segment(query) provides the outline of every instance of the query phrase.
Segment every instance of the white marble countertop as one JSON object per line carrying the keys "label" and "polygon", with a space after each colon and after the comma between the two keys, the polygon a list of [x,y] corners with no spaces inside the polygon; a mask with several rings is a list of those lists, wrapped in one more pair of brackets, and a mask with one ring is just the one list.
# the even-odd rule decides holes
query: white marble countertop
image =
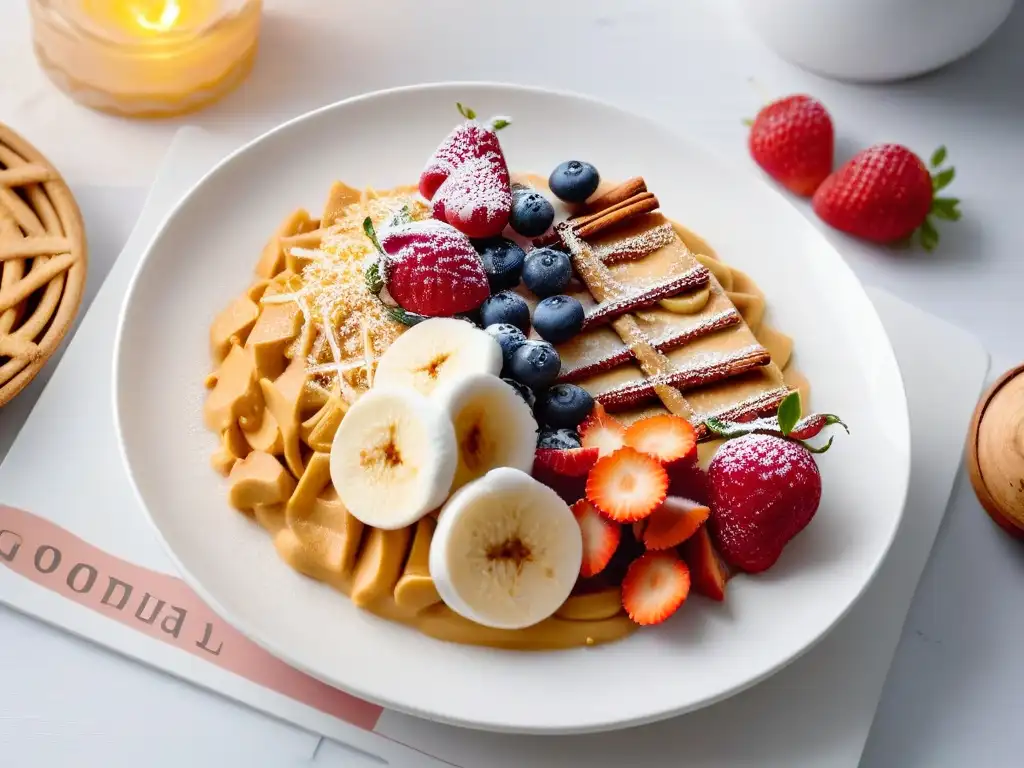
{"label": "white marble countertop", "polygon": [[[949,192],[961,198],[964,220],[943,228],[943,246],[933,255],[871,248],[830,231],[828,235],[864,282],[877,284],[975,333],[992,352],[996,372],[1024,358],[1018,330],[1024,325],[1024,259],[1018,207],[1024,195],[1024,140],[1019,129],[1024,122],[1024,8],[1019,4],[1006,24],[982,51],[932,76],[890,86],[859,86],[826,81],[781,62],[751,37],[728,2],[705,0],[547,0],[518,0],[514,3],[458,2],[329,3],[322,0],[268,0],[261,56],[251,80],[224,102],[191,118],[162,122],[135,122],[92,113],[70,102],[47,81],[32,57],[25,3],[1,0],[0,10],[0,118],[34,141],[69,178],[86,215],[94,263],[93,291],[126,237],[173,131],[185,123],[251,137],[286,118],[358,92],[425,80],[505,80],[586,92],[660,119],[722,154],[742,155],[745,131],[739,119],[753,114],[765,96],[806,90],[824,100],[838,125],[838,159],[877,141],[900,141],[924,154],[945,143],[958,175]],[[1017,766],[1021,761],[1016,735],[1024,687],[1024,661],[1019,652],[1024,616],[1017,608],[1024,569],[1022,550],[987,521],[963,476],[913,605],[862,764],[866,766]],[[86,754],[97,765],[245,764],[293,765],[309,759],[309,736],[0,609],[0,765],[56,766]],[[6,409],[0,423],[0,455],[12,438],[18,410]],[[361,766],[360,757],[320,752],[317,763]]]}

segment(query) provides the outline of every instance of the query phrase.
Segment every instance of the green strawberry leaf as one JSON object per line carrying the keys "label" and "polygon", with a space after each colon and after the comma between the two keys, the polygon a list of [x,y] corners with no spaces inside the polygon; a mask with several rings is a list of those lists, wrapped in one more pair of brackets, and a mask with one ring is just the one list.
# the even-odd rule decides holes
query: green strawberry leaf
{"label": "green strawberry leaf", "polygon": [[929,219],[925,219],[919,230],[919,239],[922,246],[925,250],[930,252],[934,250],[938,243],[939,239],[939,234]]}
{"label": "green strawberry leaf", "polygon": [[392,307],[385,305],[386,311],[392,318],[398,322],[408,326],[414,325],[428,319],[426,316],[405,310],[400,307]]}
{"label": "green strawberry leaf", "polygon": [[956,208],[960,200],[949,198],[937,198],[933,200],[932,212],[937,218],[950,221],[958,221],[961,217],[961,212]]}
{"label": "green strawberry leaf", "polygon": [[375,248],[382,256],[386,255],[379,241],[371,218],[368,215],[364,220],[363,227],[364,232]]}
{"label": "green strawberry leaf", "polygon": [[497,117],[492,120],[491,125],[492,130],[499,131],[511,124],[511,119],[504,117]]}
{"label": "green strawberry leaf", "polygon": [[[413,220],[409,206],[405,205],[393,215],[388,225],[394,227],[404,224],[412,223]],[[364,229],[365,227],[365,220],[364,222]]]}
{"label": "green strawberry leaf", "polygon": [[747,426],[741,423],[728,421],[714,417],[710,417],[704,420],[704,424],[707,429],[714,434],[725,439],[729,439],[748,434],[752,431]]}
{"label": "green strawberry leaf", "polygon": [[477,116],[474,110],[466,106],[461,103],[457,102],[457,107],[460,114],[468,120],[474,120]]}
{"label": "green strawberry leaf", "polygon": [[932,168],[938,168],[945,161],[947,154],[946,146],[939,146],[931,156],[930,163]]}
{"label": "green strawberry leaf", "polygon": [[788,436],[800,419],[802,410],[799,392],[793,391],[783,399],[778,408],[778,423],[783,436]]}
{"label": "green strawberry leaf", "polygon": [[754,123],[754,120],[749,118],[743,118],[741,121],[744,126],[749,127],[753,127]]}
{"label": "green strawberry leaf", "polygon": [[827,442],[827,443],[820,447],[814,447],[803,441],[801,441],[802,446],[809,452],[813,454],[823,454],[831,447],[834,441],[834,436],[831,436]]}
{"label": "green strawberry leaf", "polygon": [[933,176],[933,191],[937,192],[950,184],[953,180],[955,176],[955,169],[951,167],[941,171]]}

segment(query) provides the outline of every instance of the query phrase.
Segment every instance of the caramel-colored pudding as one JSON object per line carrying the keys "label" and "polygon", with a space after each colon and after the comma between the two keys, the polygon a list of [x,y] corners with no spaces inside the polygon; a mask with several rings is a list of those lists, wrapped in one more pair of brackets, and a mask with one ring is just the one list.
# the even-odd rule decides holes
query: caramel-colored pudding
{"label": "caramel-colored pudding", "polygon": [[[523,630],[498,630],[478,625],[456,614],[442,603],[428,571],[428,555],[436,521],[431,515],[406,528],[389,532],[364,526],[346,510],[330,480],[329,459],[333,438],[349,406],[372,385],[375,362],[404,329],[365,288],[364,269],[373,247],[362,231],[365,216],[379,227],[405,205],[416,219],[430,215],[411,187],[360,191],[336,182],[319,221],[300,209],[287,217],[263,249],[251,287],[227,305],[210,326],[210,347],[215,366],[203,412],[206,425],[221,437],[212,465],[228,478],[228,501],[271,534],[280,557],[293,568],[346,594],[359,607],[445,641],[526,650],[571,648],[622,639],[637,627],[623,612],[618,585],[572,595],[554,616]],[[684,402],[692,415],[719,413],[766,390],[807,387],[790,366],[791,340],[763,323],[764,299],[749,278],[719,262],[709,247],[695,235],[655,214],[635,225],[655,231],[655,246],[624,259],[607,238],[589,245],[629,289],[641,295],[644,280],[657,281],[674,274],[693,274],[698,278],[688,290],[648,307],[619,313],[598,322],[561,348],[564,377],[581,383],[599,398],[632,382],[645,381],[658,358],[630,360],[627,323],[642,329],[647,340],[669,333],[681,335],[663,350],[655,344],[651,351],[672,359],[686,349],[705,356],[756,347],[764,351],[751,371],[728,381],[702,382],[686,391]],[[619,410],[627,420],[664,407],[670,382],[656,386],[653,397]],[[592,309],[606,299],[581,284],[576,294]],[[609,355],[619,362],[597,374],[586,365]],[[694,333],[722,315],[730,320],[710,333]],[[714,442],[701,447],[706,458]]]}

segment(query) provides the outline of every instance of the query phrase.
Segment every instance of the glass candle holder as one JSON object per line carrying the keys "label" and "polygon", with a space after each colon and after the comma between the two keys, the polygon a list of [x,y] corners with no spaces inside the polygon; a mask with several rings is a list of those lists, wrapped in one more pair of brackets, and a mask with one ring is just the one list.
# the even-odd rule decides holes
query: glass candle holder
{"label": "glass candle holder", "polygon": [[244,80],[252,67],[256,55],[263,0],[30,0],[34,45],[39,62],[55,84],[79,102],[94,109],[134,117],[165,117],[196,110],[221,98]]}

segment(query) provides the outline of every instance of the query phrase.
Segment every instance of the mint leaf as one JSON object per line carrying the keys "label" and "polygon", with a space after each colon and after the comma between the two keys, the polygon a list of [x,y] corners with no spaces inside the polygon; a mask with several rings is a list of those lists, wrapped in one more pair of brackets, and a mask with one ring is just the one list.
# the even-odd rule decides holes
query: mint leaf
{"label": "mint leaf", "polygon": [[801,405],[799,392],[794,391],[785,397],[780,404],[778,410],[778,423],[783,436],[789,435],[800,419],[801,415]]}
{"label": "mint leaf", "polygon": [[375,260],[374,262],[368,265],[364,273],[364,277],[367,289],[372,295],[379,295],[384,287],[384,281],[380,269],[380,264],[379,260]]}
{"label": "mint leaf", "polygon": [[405,205],[393,215],[388,225],[394,227],[404,224],[407,224],[413,221],[410,209],[408,205]]}
{"label": "mint leaf", "polygon": [[473,120],[476,118],[476,114],[474,110],[470,108],[465,106],[461,103],[457,102],[457,107],[460,114],[468,120]]}
{"label": "mint leaf", "polygon": [[948,168],[936,174],[933,178],[933,190],[938,191],[949,185],[953,180],[955,176],[955,168]]}
{"label": "mint leaf", "polygon": [[931,156],[930,163],[933,168],[938,168],[945,161],[947,154],[946,146],[939,146]]}
{"label": "mint leaf", "polygon": [[922,224],[919,231],[919,239],[922,246],[925,250],[930,252],[937,246],[939,239],[939,234],[930,220],[926,219]]}
{"label": "mint leaf", "polygon": [[368,216],[364,219],[363,226],[364,232],[375,248],[381,255],[386,255],[379,241],[374,228],[371,218]]}
{"label": "mint leaf", "polygon": [[426,316],[405,310],[399,307],[389,307],[385,305],[386,312],[396,321],[405,325],[411,326],[428,319]]}

